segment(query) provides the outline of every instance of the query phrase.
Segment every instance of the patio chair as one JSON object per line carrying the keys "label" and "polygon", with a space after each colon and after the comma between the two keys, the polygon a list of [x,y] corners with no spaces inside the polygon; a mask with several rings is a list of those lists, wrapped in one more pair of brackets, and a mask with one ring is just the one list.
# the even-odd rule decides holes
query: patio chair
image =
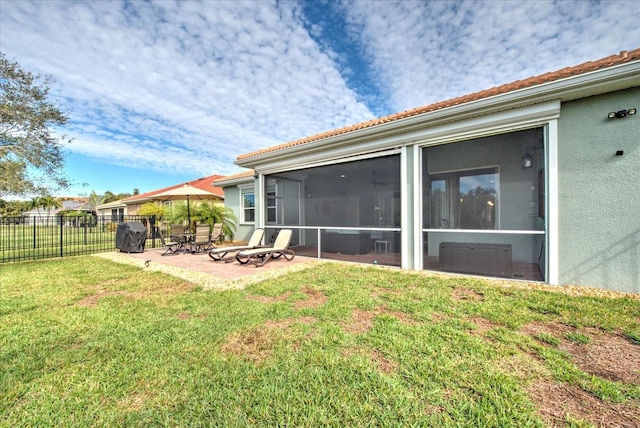
{"label": "patio chair", "polygon": [[156,228],[159,239],[160,238],[162,246],[167,248],[161,255],[162,256],[171,254],[175,255],[180,248],[182,247],[182,243],[177,241],[166,241],[159,227]]}
{"label": "patio chair", "polygon": [[209,224],[200,224],[196,226],[195,234],[192,243],[191,241],[192,250],[192,254],[202,252],[206,252],[212,248],[212,243],[211,228]]}
{"label": "patio chair", "polygon": [[236,260],[242,264],[250,263],[257,267],[262,267],[269,259],[276,259],[282,256],[288,261],[292,261],[295,256],[295,252],[289,248],[292,235],[292,229],[282,229],[278,234],[272,246],[258,248],[239,251],[235,256]]}
{"label": "patio chair", "polygon": [[[260,228],[254,229],[254,231],[246,245],[240,245],[219,247],[211,249],[208,254],[215,261],[219,261],[232,262],[235,258],[235,253],[242,250],[254,249],[259,246],[264,234],[264,229]],[[232,255],[227,255],[232,252]]]}
{"label": "patio chair", "polygon": [[222,223],[214,223],[213,228],[211,232],[211,242],[214,243],[219,242],[221,243],[223,239],[222,227]]}
{"label": "patio chair", "polygon": [[185,229],[183,225],[173,224],[169,227],[171,228],[170,233],[170,238],[176,240],[175,236],[179,236],[184,234],[185,233]]}

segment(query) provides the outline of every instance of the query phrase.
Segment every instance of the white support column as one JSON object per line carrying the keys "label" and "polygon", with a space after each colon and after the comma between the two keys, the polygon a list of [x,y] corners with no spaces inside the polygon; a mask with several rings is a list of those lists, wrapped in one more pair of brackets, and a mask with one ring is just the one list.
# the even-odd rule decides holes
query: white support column
{"label": "white support column", "polygon": [[547,270],[548,276],[546,279],[549,284],[559,285],[559,185],[558,162],[558,131],[557,118],[549,121],[548,125],[547,164],[547,187],[546,192],[547,196],[546,207],[547,256]]}
{"label": "white support column", "polygon": [[255,183],[255,200],[256,220],[255,218],[256,227],[260,228],[264,228],[266,223],[265,220],[266,205],[265,190],[265,182],[263,174],[258,174]]}
{"label": "white support column", "polygon": [[400,184],[401,206],[401,230],[400,234],[401,246],[401,268],[407,270],[412,268],[411,249],[411,237],[410,232],[412,229],[412,225],[410,224],[409,205],[409,169],[407,164],[408,160],[407,151],[407,147],[403,145],[400,155]]}
{"label": "white support column", "polygon": [[413,227],[414,239],[412,251],[413,261],[413,270],[421,270],[424,268],[423,263],[423,247],[424,249],[423,241],[424,237],[422,232],[423,218],[422,208],[423,204],[422,197],[423,199],[422,160],[422,149],[417,145],[412,146],[413,154],[413,172],[415,178],[413,192]]}

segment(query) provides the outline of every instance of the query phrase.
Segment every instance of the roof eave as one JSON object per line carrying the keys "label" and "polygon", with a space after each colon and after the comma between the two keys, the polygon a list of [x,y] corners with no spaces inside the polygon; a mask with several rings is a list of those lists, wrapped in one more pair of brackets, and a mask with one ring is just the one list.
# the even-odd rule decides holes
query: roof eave
{"label": "roof eave", "polygon": [[504,93],[425,113],[384,123],[313,141],[236,160],[235,164],[244,167],[259,170],[259,165],[295,156],[301,153],[317,150],[325,150],[373,137],[377,138],[409,131],[417,127],[434,126],[445,123],[521,107],[553,100],[568,101],[604,93],[612,92],[640,85],[640,60],[619,65]]}
{"label": "roof eave", "polygon": [[218,187],[229,187],[231,186],[245,184],[254,182],[254,178],[252,174],[251,176],[247,176],[235,178],[227,180],[220,180],[215,182]]}

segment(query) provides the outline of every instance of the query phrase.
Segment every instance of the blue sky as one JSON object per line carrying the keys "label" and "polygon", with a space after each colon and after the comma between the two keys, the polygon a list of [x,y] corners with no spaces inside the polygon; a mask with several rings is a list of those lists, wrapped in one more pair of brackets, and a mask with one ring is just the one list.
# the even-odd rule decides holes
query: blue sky
{"label": "blue sky", "polygon": [[0,51],[29,71],[51,76],[50,89],[71,121],[63,131],[74,139],[67,147],[66,173],[76,184],[59,196],[72,196],[90,193],[148,191],[212,174],[231,174],[242,170],[233,163],[239,154],[454,97],[640,47],[640,2],[634,1],[375,1],[110,1],[0,0]]}

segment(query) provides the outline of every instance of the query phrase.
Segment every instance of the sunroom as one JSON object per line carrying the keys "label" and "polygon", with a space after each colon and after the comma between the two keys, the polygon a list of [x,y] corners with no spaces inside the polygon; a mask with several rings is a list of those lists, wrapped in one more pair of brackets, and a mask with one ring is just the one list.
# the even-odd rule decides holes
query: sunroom
{"label": "sunroom", "polygon": [[458,116],[456,121],[420,118],[407,122],[399,121],[391,133],[385,125],[326,139],[320,148],[309,142],[300,147],[272,152],[251,161],[256,173],[254,206],[256,223],[267,229],[267,237],[273,237],[280,228],[294,229],[293,245],[297,254],[313,257],[401,267],[542,281],[548,280],[548,222],[549,156],[547,143],[559,111],[559,102],[548,102],[506,111],[491,111],[485,108],[484,117],[472,112]]}

